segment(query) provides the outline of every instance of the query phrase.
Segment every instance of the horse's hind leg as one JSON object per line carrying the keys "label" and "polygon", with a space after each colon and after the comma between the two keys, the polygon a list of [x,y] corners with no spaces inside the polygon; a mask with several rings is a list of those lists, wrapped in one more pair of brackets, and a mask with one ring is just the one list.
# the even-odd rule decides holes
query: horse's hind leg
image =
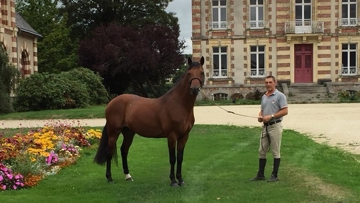
{"label": "horse's hind leg", "polygon": [[118,138],[121,131],[122,130],[117,130],[111,129],[108,125],[108,149],[107,158],[106,173],[106,177],[109,183],[113,181],[111,171],[111,164],[112,158],[114,154],[116,151],[116,143]]}
{"label": "horse's hind leg", "polygon": [[125,180],[129,180],[133,181],[133,180],[129,172],[128,164],[127,159],[129,149],[133,141],[133,140],[135,133],[132,131],[127,127],[125,127],[122,131],[122,133],[124,137],[121,148],[120,147],[122,159],[123,171],[125,175]]}

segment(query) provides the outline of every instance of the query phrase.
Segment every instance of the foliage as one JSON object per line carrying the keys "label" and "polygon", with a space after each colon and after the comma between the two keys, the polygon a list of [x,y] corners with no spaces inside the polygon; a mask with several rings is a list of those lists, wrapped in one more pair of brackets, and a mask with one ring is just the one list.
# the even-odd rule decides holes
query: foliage
{"label": "foliage", "polygon": [[13,189],[15,190],[19,188],[24,186],[24,179],[22,175],[20,174],[13,174],[12,170],[4,165],[5,164],[0,163],[0,190],[9,190]]}
{"label": "foliage", "polygon": [[339,100],[343,102],[346,101],[355,101],[360,100],[360,91],[355,91],[343,90],[338,93],[338,97],[341,99]]}
{"label": "foliage", "polygon": [[104,79],[104,83],[109,93],[122,94],[128,87],[131,84],[133,90],[138,94],[147,97],[149,93],[146,91],[147,87],[155,97],[159,97],[166,92],[165,84],[166,78],[171,77],[179,66],[184,63],[184,59],[180,52],[181,47],[183,47],[184,42],[178,40],[179,30],[173,30],[167,26],[155,25],[146,25],[140,29],[136,29],[129,27],[125,27],[115,23],[112,23],[106,26],[97,27],[92,33],[92,37],[82,42],[79,51],[79,57],[81,65],[94,71],[99,72]]}
{"label": "foliage", "polygon": [[16,97],[14,102],[14,106],[17,111],[33,111],[51,109],[58,109],[71,108],[84,107],[88,105],[89,101],[89,95],[86,89],[86,86],[79,81],[68,79],[70,78],[61,77],[57,74],[51,74],[43,73],[41,74],[34,74],[20,82],[19,86],[16,90]]}
{"label": "foliage", "polygon": [[18,70],[12,65],[9,62],[9,58],[5,51],[1,48],[0,49],[0,105],[0,114],[9,113],[13,110],[11,102],[10,93],[14,90],[15,86],[19,79],[20,74]]}
{"label": "foliage", "polygon": [[86,86],[86,90],[90,97],[89,105],[93,105],[105,104],[109,101],[109,97],[105,88],[102,82],[103,79],[97,74],[90,70],[85,68],[76,68],[66,72],[62,72],[61,75],[62,78],[67,78],[73,81],[78,81]]}
{"label": "foliage", "polygon": [[40,73],[43,72],[56,73],[62,71],[67,71],[77,66],[77,56],[78,40],[75,38],[71,39],[70,36],[71,26],[67,26],[68,16],[66,13],[59,13],[58,0],[16,0],[16,10],[23,18],[27,20],[36,31],[42,35],[38,40],[38,69]]}
{"label": "foliage", "polygon": [[116,22],[124,26],[131,26],[135,28],[142,27],[143,25],[152,24],[171,25],[171,27],[178,24],[178,19],[172,14],[166,13],[165,9],[171,0],[156,0],[148,1],[126,0],[127,1],[119,0],[110,1],[96,0],[79,0],[75,1],[69,0],[60,0],[61,4],[60,12],[69,14],[68,26],[72,28],[71,36],[79,39],[83,39],[89,36],[88,34],[97,27],[103,24],[107,25],[109,23]]}
{"label": "foliage", "polygon": [[44,127],[29,132],[25,134],[17,134],[11,137],[4,137],[0,136],[0,190],[15,190],[24,187],[30,187],[36,185],[43,177],[56,174],[61,168],[75,163],[80,155],[81,147],[90,147],[92,142],[93,143],[101,137],[101,131],[90,129],[92,130],[85,131],[81,126],[75,127],[65,123],[58,123],[50,123]]}

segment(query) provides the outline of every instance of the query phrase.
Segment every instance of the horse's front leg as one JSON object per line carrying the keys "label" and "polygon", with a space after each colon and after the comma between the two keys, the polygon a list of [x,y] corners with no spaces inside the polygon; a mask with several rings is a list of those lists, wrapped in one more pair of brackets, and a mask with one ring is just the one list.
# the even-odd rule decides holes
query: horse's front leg
{"label": "horse's front leg", "polygon": [[170,176],[171,182],[170,186],[178,186],[178,184],[175,178],[175,165],[176,161],[175,148],[176,140],[171,138],[168,138],[168,147],[169,153],[170,171]]}
{"label": "horse's front leg", "polygon": [[181,186],[186,184],[185,183],[182,177],[182,166],[184,151],[185,146],[188,139],[188,134],[178,140],[177,145],[177,165],[176,178],[178,179],[179,183],[177,183]]}

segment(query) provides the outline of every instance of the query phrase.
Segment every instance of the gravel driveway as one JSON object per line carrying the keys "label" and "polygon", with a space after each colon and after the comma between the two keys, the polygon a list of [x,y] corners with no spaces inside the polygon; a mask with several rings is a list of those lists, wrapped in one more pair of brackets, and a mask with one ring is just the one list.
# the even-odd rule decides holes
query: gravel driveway
{"label": "gravel driveway", "polygon": [[[352,153],[360,154],[360,103],[346,104],[289,104],[289,114],[283,119],[283,125],[285,129],[291,129],[308,135],[318,142],[340,147]],[[221,108],[217,106],[197,106],[194,108],[196,124],[219,124],[245,126],[262,126],[258,123],[256,118],[249,118],[258,116],[260,105],[235,105],[233,106],[221,106]],[[47,120],[14,120],[8,121],[4,120],[0,120],[0,128],[39,127],[43,126],[50,121]],[[73,123],[74,125],[89,126],[103,126],[105,123],[105,119],[85,119],[83,120],[66,120],[60,122]],[[245,116],[241,116],[226,112],[225,110],[240,114]]]}

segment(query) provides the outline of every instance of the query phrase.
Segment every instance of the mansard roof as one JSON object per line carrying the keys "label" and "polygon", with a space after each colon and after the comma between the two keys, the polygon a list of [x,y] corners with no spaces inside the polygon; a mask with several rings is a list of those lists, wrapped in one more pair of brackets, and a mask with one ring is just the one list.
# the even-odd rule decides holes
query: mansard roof
{"label": "mansard roof", "polygon": [[42,37],[42,35],[41,35],[31,27],[21,15],[17,13],[15,13],[16,23],[16,25],[19,30],[20,31],[24,32],[40,37]]}

